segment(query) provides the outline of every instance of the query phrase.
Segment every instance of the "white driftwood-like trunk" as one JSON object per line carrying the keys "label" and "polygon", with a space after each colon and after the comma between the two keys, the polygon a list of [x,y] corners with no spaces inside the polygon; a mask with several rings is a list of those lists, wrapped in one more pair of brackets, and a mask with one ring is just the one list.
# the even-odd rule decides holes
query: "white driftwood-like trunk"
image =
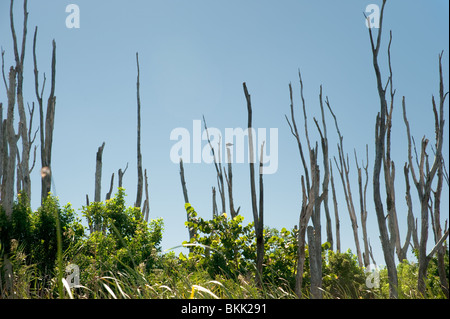
{"label": "white driftwood-like trunk", "polygon": [[98,149],[96,156],[96,161],[95,182],[95,186],[94,201],[96,202],[100,202],[101,200],[101,188],[102,168],[102,156],[105,145],[105,141]]}

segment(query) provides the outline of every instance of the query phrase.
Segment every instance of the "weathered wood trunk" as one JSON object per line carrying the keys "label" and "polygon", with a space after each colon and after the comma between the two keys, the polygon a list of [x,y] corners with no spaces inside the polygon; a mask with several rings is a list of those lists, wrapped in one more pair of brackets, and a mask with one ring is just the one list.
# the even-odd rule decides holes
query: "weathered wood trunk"
{"label": "weathered wood trunk", "polygon": [[140,208],[141,206],[143,190],[143,174],[142,165],[141,142],[141,114],[140,91],[140,79],[139,62],[138,53],[136,53],[137,73],[137,81],[136,85],[137,89],[137,192],[135,206]]}
{"label": "weathered wood trunk", "polygon": [[[15,69],[17,77],[17,90],[16,88],[18,112],[21,124],[20,135],[22,142],[22,149],[21,160],[18,164],[18,177],[17,175],[18,192],[21,191],[26,195],[28,200],[30,200],[31,194],[31,185],[29,163],[30,153],[31,147],[29,131],[30,127],[27,126],[28,123],[24,105],[23,90],[23,79],[24,63],[26,42],[28,14],[27,9],[27,0],[25,0],[23,6],[24,16],[22,34],[21,50],[19,51],[17,38],[13,18],[13,1],[11,1],[10,11],[11,29],[13,40],[13,46],[16,65]],[[30,124],[33,122],[30,118]]]}
{"label": "weathered wood trunk", "polygon": [[9,82],[7,90],[8,103],[7,114],[7,118],[5,122],[5,129],[8,153],[10,154],[6,158],[6,170],[3,175],[2,204],[6,214],[9,218],[12,213],[12,209],[14,198],[14,186],[17,151],[17,142],[20,136],[15,134],[14,125],[14,110],[16,90],[16,72],[12,66],[9,73]]}
{"label": "weathered wood trunk", "polygon": [[256,259],[257,281],[262,286],[262,276],[264,253],[263,220],[263,180],[261,167],[259,171],[260,177],[259,181],[260,193],[259,211],[258,213],[255,179],[255,170],[254,166],[255,162],[255,155],[253,145],[252,109],[251,97],[247,89],[246,83],[244,81],[243,86],[245,97],[247,102],[248,124],[249,156],[250,160],[249,166],[250,170],[250,178],[251,194],[252,208],[256,238],[257,247],[256,250],[257,254]]}
{"label": "weathered wood trunk", "polygon": [[307,229],[308,243],[308,247],[310,259],[311,288],[311,299],[322,299],[322,292],[321,288],[322,284],[322,278],[321,263],[321,259],[313,257],[321,254],[321,246],[317,246],[317,237],[316,239],[317,234],[315,232],[314,227],[308,225]]}
{"label": "weathered wood trunk", "polygon": [[96,161],[95,182],[95,186],[94,201],[96,202],[100,202],[101,200],[101,188],[102,168],[102,156],[105,145],[105,141],[98,149],[96,156]]}
{"label": "weathered wood trunk", "polygon": [[[185,178],[184,171],[183,161],[181,157],[180,160],[180,164],[179,162],[180,170],[180,177],[183,193],[185,204],[191,203],[189,201],[188,195]],[[189,238],[190,240],[195,237],[195,230],[189,227],[188,229],[189,233]],[[190,220],[191,222],[189,214],[187,214],[187,219],[188,223]]]}
{"label": "weathered wood trunk", "polygon": [[[439,56],[439,107],[438,109],[433,95],[432,98],[432,103],[435,120],[435,130],[436,138],[434,154],[435,154],[432,166],[430,168],[428,156],[426,150],[429,140],[423,137],[421,145],[420,160],[417,158],[419,172],[417,177],[412,161],[411,148],[411,136],[409,124],[406,114],[405,96],[402,101],[403,114],[408,140],[408,154],[409,166],[414,183],[416,187],[421,205],[421,227],[419,245],[418,293],[426,298],[426,286],[425,279],[427,275],[427,270],[429,262],[434,254],[440,250],[445,238],[448,236],[448,231],[440,238],[437,236],[440,229],[440,218],[439,207],[434,207],[434,214],[431,215],[434,220],[432,225],[435,232],[435,239],[436,245],[427,256],[427,249],[429,220],[429,208],[431,197],[432,185],[434,178],[439,172],[442,166],[442,151],[444,135],[444,105],[448,92],[444,92],[444,87],[442,67],[442,52]],[[440,205],[439,182],[442,186],[442,176],[438,177],[438,188],[435,194],[438,206]]]}
{"label": "weathered wood trunk", "polygon": [[[42,175],[41,184],[41,205],[47,197],[51,189],[52,174],[51,163],[51,158],[53,135],[56,100],[55,93],[56,67],[56,43],[54,39],[52,43],[51,80],[51,84],[49,97],[47,101],[47,107],[44,119],[43,92],[43,88],[40,90],[39,83],[39,74],[37,66],[36,49],[36,42],[38,29],[36,26],[33,41],[33,54],[35,83],[35,91],[37,100],[39,105],[40,127],[41,157],[41,171]],[[44,78],[44,85],[45,83],[45,76]],[[45,174],[44,172],[49,172]]]}
{"label": "weathered wood trunk", "polygon": [[394,299],[398,299],[398,279],[394,256],[395,251],[393,246],[390,241],[383,204],[381,196],[380,177],[382,161],[385,150],[386,118],[387,102],[385,96],[386,92],[382,83],[381,73],[378,62],[378,57],[381,41],[383,16],[386,0],[383,0],[380,16],[378,34],[377,40],[375,44],[372,34],[372,28],[368,28],[369,32],[373,61],[373,65],[376,77],[377,87],[380,103],[380,111],[377,115],[375,129],[375,154],[373,174],[373,196],[383,252],[384,257],[388,273],[389,289],[390,298]]}

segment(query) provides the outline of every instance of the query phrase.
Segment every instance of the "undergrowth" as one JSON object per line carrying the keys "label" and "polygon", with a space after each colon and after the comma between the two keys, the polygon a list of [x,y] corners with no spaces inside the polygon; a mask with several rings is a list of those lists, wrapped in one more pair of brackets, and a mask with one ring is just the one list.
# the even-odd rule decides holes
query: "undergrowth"
{"label": "undergrowth", "polygon": [[[254,262],[256,255],[256,244],[253,223],[245,224],[241,214],[231,220],[224,214],[208,220],[199,217],[191,205],[186,203],[186,209],[192,218],[185,224],[196,232],[191,241],[182,243],[182,252],[176,253],[174,249],[162,252],[161,243],[164,225],[162,219],[144,222],[139,209],[125,206],[125,191],[120,187],[115,197],[104,202],[94,203],[82,208],[82,214],[88,223],[88,227],[82,226],[81,221],[70,204],[60,207],[57,197],[49,196],[38,210],[32,211],[22,195],[18,196],[11,217],[7,217],[0,206],[0,298],[42,299],[65,298],[92,299],[185,299],[190,298],[225,299],[289,299],[298,298],[294,292],[297,255],[297,230],[264,228],[265,253],[262,284],[258,284]],[[382,268],[376,271],[376,285],[369,281],[369,273],[358,265],[357,258],[350,250],[340,253],[332,251],[328,243],[323,243],[322,248],[323,297],[329,299],[382,299],[390,297],[386,269]],[[418,264],[406,260],[398,265],[399,298],[424,298],[417,293],[417,280]],[[444,298],[440,285],[435,257],[430,263],[427,281],[427,298]],[[305,271],[303,281],[302,298],[309,298],[310,282],[308,248],[306,247]],[[445,262],[448,277],[449,264],[447,251]],[[57,234],[59,228],[60,233],[59,240]],[[61,253],[58,259],[58,249]]]}

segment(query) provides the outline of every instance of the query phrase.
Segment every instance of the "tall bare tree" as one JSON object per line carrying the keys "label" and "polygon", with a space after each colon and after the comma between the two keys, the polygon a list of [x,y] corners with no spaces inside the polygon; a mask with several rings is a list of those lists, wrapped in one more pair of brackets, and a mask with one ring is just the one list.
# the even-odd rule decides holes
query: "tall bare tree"
{"label": "tall bare tree", "polygon": [[340,222],[338,208],[338,204],[335,190],[333,174],[331,162],[331,158],[330,161],[330,166],[329,164],[330,172],[330,179],[332,191],[333,204],[335,216],[335,223],[336,233],[335,237],[336,241],[336,252],[340,252],[341,251],[340,240]]}
{"label": "tall bare tree", "polygon": [[144,170],[145,188],[145,194],[146,198],[145,198],[142,210],[142,217],[147,223],[148,221],[150,209],[149,204],[149,199],[148,182],[147,169]]}
{"label": "tall bare tree", "polygon": [[14,25],[13,8],[13,0],[11,0],[10,11],[10,23],[13,42],[13,46],[16,65],[15,64],[15,69],[17,77],[17,86],[16,90],[18,111],[21,125],[20,135],[22,142],[22,150],[21,159],[18,164],[18,174],[17,178],[18,190],[26,194],[29,201],[31,194],[31,186],[29,162],[32,145],[31,130],[33,112],[30,109],[30,124],[28,125],[24,104],[23,89],[23,80],[24,64],[26,41],[28,16],[27,7],[27,0],[24,1],[23,6],[23,12],[24,18],[23,23],[21,48],[19,52],[19,46]]}
{"label": "tall bare tree", "polygon": [[362,229],[363,237],[364,251],[363,255],[364,267],[368,267],[370,263],[370,254],[368,238],[367,233],[367,217],[368,213],[367,212],[366,197],[368,182],[368,146],[366,143],[366,164],[362,163],[365,174],[365,182],[363,188],[362,177],[362,172],[361,168],[358,163],[357,155],[356,150],[354,150],[356,167],[357,167],[358,179],[358,186],[360,198],[360,212]]}
{"label": "tall bare tree", "polygon": [[[16,135],[14,127],[14,109],[16,93],[16,74],[15,69],[11,66],[9,73],[9,80],[7,85],[6,80],[3,70],[3,76],[7,93],[8,102],[7,111],[7,117],[2,124],[3,158],[3,168],[1,202],[7,216],[10,217],[12,213],[12,209],[14,198],[14,188],[15,170],[17,151],[17,142],[20,137],[20,133]],[[19,130],[23,126],[19,125]]]}
{"label": "tall bare tree", "polygon": [[[432,96],[432,105],[435,118],[435,129],[436,137],[434,159],[431,168],[429,164],[429,157],[426,150],[429,140],[424,137],[422,139],[420,156],[417,175],[412,161],[411,148],[411,136],[409,124],[407,119],[405,97],[403,97],[402,103],[404,120],[406,128],[408,141],[408,157],[410,172],[416,187],[421,207],[421,222],[419,248],[419,259],[418,290],[424,297],[426,293],[426,286],[425,279],[429,262],[435,253],[439,251],[449,233],[448,229],[442,236],[442,232],[439,219],[440,217],[439,207],[434,207],[434,214],[430,215],[434,218],[432,225],[435,231],[435,246],[428,255],[427,248],[429,221],[429,207],[431,198],[432,186],[433,181],[438,171],[442,171],[442,149],[444,137],[444,105],[448,92],[444,92],[444,85],[442,67],[442,52],[439,56],[439,107],[437,107],[434,96]],[[438,189],[442,187],[442,179],[438,178]],[[440,199],[437,200],[439,205]]]}
{"label": "tall bare tree", "polygon": [[40,122],[41,162],[42,167],[41,172],[42,178],[41,182],[42,186],[41,191],[41,203],[44,201],[51,189],[52,174],[51,163],[51,155],[53,138],[54,122],[56,102],[55,91],[56,69],[56,43],[54,39],[52,42],[52,51],[51,74],[51,83],[49,96],[47,102],[46,114],[44,120],[44,113],[43,96],[46,80],[45,73],[42,88],[39,87],[39,74],[37,65],[36,48],[36,41],[38,28],[36,27],[34,32],[33,49],[34,72],[35,78],[35,92],[39,107]]}
{"label": "tall bare tree", "polygon": [[263,196],[263,181],[262,166],[263,144],[261,147],[261,153],[259,175],[259,209],[257,205],[257,198],[255,180],[255,171],[254,167],[255,161],[255,155],[253,145],[252,109],[251,96],[249,93],[245,81],[243,85],[244,92],[247,104],[248,122],[249,155],[250,161],[249,165],[250,169],[250,180],[251,192],[252,208],[256,238],[256,242],[257,246],[256,251],[257,255],[256,260],[257,280],[260,285],[262,284],[262,274],[264,255],[264,238],[263,233],[264,229]]}
{"label": "tall bare tree", "polygon": [[[203,115],[203,119],[205,130],[207,134],[207,138],[211,151],[212,154],[217,176],[217,183],[222,205],[222,212],[220,213],[225,213],[226,211],[225,191],[224,186],[224,178],[222,166],[221,167],[220,160],[221,157],[220,152],[220,142],[219,140],[218,151],[218,155],[216,159],[216,157],[215,150],[211,143],[211,142],[205,118]],[[219,164],[217,159],[217,158],[219,159]]]}
{"label": "tall bare tree", "polygon": [[120,169],[118,171],[118,187],[122,187],[123,183],[123,177],[128,168],[128,161],[127,164],[124,170]]}
{"label": "tall bare tree", "polygon": [[136,53],[137,73],[137,80],[136,84],[137,92],[137,175],[138,179],[137,184],[137,193],[136,198],[135,207],[141,207],[143,188],[143,176],[142,165],[141,142],[141,114],[140,91],[140,77],[139,60],[138,53]]}
{"label": "tall bare tree", "polygon": [[351,185],[349,177],[349,171],[350,169],[349,164],[348,155],[346,156],[344,152],[343,139],[338,124],[337,118],[332,110],[328,99],[327,98],[326,103],[330,112],[334,118],[335,124],[339,139],[338,149],[339,163],[334,157],[334,160],[340,176],[350,218],[352,227],[358,260],[360,267],[364,265],[362,258],[359,239],[358,230],[358,223],[351,190]]}
{"label": "tall bare tree", "polygon": [[324,207],[326,220],[326,225],[327,241],[330,245],[330,249],[332,249],[333,245],[332,223],[328,204],[328,192],[330,180],[329,155],[328,157],[328,143],[326,123],[324,109],[323,105],[322,90],[322,84],[320,87],[319,99],[321,112],[322,122],[322,130],[318,122],[314,117],[314,121],[321,138],[321,144],[323,156],[324,176],[322,184],[323,200]]}
{"label": "tall bare tree", "polygon": [[101,200],[101,188],[102,168],[102,159],[103,151],[105,146],[105,142],[103,142],[101,146],[98,149],[96,156],[96,165],[95,178],[95,182],[94,201],[96,202],[100,202]]}
{"label": "tall bare tree", "polygon": [[[185,203],[186,204],[190,203],[189,202],[188,194],[186,185],[183,162],[182,158],[180,158],[180,164],[179,162],[180,172],[180,177]],[[189,234],[189,238],[190,240],[195,237],[195,230],[192,228],[188,228]],[[187,212],[187,221],[190,222],[191,220],[191,218],[189,214]]]}
{"label": "tall bare tree", "polygon": [[382,78],[378,60],[378,56],[380,48],[383,24],[384,11],[386,0],[383,1],[380,13],[378,35],[375,43],[373,36],[369,18],[367,18],[369,26],[369,34],[373,61],[373,65],[376,77],[377,87],[380,103],[380,110],[376,117],[375,140],[375,155],[373,175],[373,195],[378,224],[383,252],[388,274],[389,288],[389,292],[390,298],[398,299],[398,278],[394,255],[395,249],[391,243],[388,228],[386,224],[386,216],[384,212],[383,202],[381,197],[380,176],[382,162],[385,150],[386,122],[386,113],[387,109],[386,90],[382,82]]}
{"label": "tall bare tree", "polygon": [[[22,192],[30,201],[31,193],[31,186],[30,173],[34,166],[34,161],[31,170],[29,166],[29,162],[31,150],[34,139],[31,135],[33,112],[34,114],[34,103],[32,109],[28,108],[30,118],[29,123],[25,111],[23,91],[24,68],[27,28],[28,17],[27,6],[27,0],[24,0],[23,7],[23,25],[20,45],[16,34],[13,11],[14,1],[10,0],[10,26],[13,43],[13,49],[15,62],[15,66],[10,68],[7,81],[4,69],[4,51],[1,52],[2,64],[2,75],[8,101],[7,105],[7,118],[3,121],[3,104],[0,108],[1,114],[0,134],[1,164],[0,172],[1,186],[0,192],[1,202],[8,216],[10,216],[12,211],[12,206],[15,194],[14,189],[14,183],[16,179],[17,193]],[[14,128],[14,122],[15,108],[16,102],[19,119],[17,135]],[[17,143],[20,138],[22,142],[22,152],[20,152],[19,147]],[[16,177],[16,159],[17,161],[17,180]]]}
{"label": "tall bare tree", "polygon": [[236,211],[234,206],[233,189],[233,180],[231,156],[230,147],[231,145],[227,144],[226,147],[227,152],[228,172],[224,170],[225,179],[227,183],[228,188],[229,202],[231,218],[235,217],[239,214],[240,208],[239,206],[237,210]]}
{"label": "tall bare tree", "polygon": [[[311,148],[308,135],[306,109],[303,93],[303,81],[299,70],[299,76],[305,126],[305,136],[307,143],[310,163],[308,168],[304,155],[303,148],[294,115],[294,106],[292,90],[292,85],[289,83],[291,121],[285,116],[292,134],[296,139],[305,175],[301,175],[302,197],[302,205],[299,219],[298,244],[298,255],[296,279],[295,291],[298,297],[302,298],[302,287],[305,257],[306,232],[308,232],[308,237],[309,245],[313,248],[310,252],[310,271],[315,273],[311,277],[311,297],[317,299],[322,298],[322,267],[321,244],[320,206],[326,194],[326,189],[320,193],[320,171],[317,162],[317,157],[318,153],[317,142],[315,148]],[[325,141],[317,121],[316,124],[322,139],[322,149],[327,153]],[[312,219],[313,224],[313,228],[308,228],[309,219]],[[326,175],[324,179],[325,183],[328,177]]]}

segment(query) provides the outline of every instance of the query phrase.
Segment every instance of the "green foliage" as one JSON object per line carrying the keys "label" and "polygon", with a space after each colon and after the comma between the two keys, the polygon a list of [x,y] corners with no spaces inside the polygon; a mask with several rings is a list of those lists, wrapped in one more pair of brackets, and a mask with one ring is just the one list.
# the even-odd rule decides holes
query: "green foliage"
{"label": "green foliage", "polygon": [[184,242],[183,244],[191,248],[188,257],[180,255],[181,259],[188,261],[188,265],[192,267],[204,267],[212,277],[219,274],[225,274],[228,276],[237,276],[239,273],[247,271],[256,255],[255,247],[252,244],[254,238],[253,223],[243,226],[243,216],[239,215],[232,219],[228,219],[226,214],[219,215],[210,220],[205,220],[197,215],[193,207],[188,202],[185,206],[186,210],[190,217],[188,222],[184,224],[195,231],[195,235],[190,242]]}
{"label": "green foliage", "polygon": [[138,268],[149,270],[153,268],[157,262],[163,230],[163,219],[152,220],[148,223],[143,220],[139,208],[125,206],[125,194],[123,188],[119,188],[115,197],[104,202],[96,202],[84,207],[82,213],[87,219],[92,233],[66,255],[67,264],[72,263],[78,265],[82,270],[80,282],[89,282],[110,272],[115,272]]}
{"label": "green foliage", "polygon": [[57,225],[59,221],[61,232],[60,241],[63,263],[61,267],[70,264],[77,264],[81,270],[81,281],[88,282],[112,271],[119,271],[124,269],[141,268],[147,270],[151,269],[156,263],[162,237],[163,223],[161,219],[153,220],[148,223],[142,220],[140,209],[132,207],[125,207],[124,190],[120,188],[114,198],[105,202],[95,203],[83,208],[83,214],[95,231],[86,237],[85,230],[70,203],[60,209],[57,197],[49,196],[35,212],[30,209],[27,199],[19,195],[17,201],[14,205],[11,217],[7,217],[3,210],[0,206],[0,260],[15,260],[19,250],[21,258],[15,265],[26,266],[38,281],[29,282],[28,290],[32,284],[37,290],[48,289],[52,290],[55,286],[55,274],[65,269],[58,269],[57,261],[58,247]]}
{"label": "green foliage", "polygon": [[[232,219],[223,214],[210,220],[201,219],[189,203],[185,207],[190,219],[185,225],[196,233],[192,241],[183,243],[189,251],[184,253],[161,252],[163,225],[162,219],[152,220],[148,223],[144,221],[140,209],[125,206],[125,191],[119,188],[115,197],[104,202],[93,203],[82,208],[82,214],[88,222],[89,229],[84,228],[70,204],[61,208],[57,198],[49,196],[35,212],[30,209],[28,200],[20,194],[14,204],[12,216],[8,219],[0,206],[0,298],[45,298],[68,297],[68,293],[63,291],[60,278],[68,264],[76,264],[80,270],[80,287],[71,290],[71,294],[76,298],[295,298],[294,288],[298,256],[297,236],[298,230],[265,228],[263,233],[265,252],[262,277],[263,286],[257,284],[255,267],[256,251],[256,241],[253,223],[245,224],[243,216],[239,215]],[[367,274],[359,267],[356,256],[349,250],[343,253],[331,252],[329,243],[323,243],[322,250],[323,294],[325,298],[389,298],[387,272],[385,268],[380,270],[380,287],[369,289],[366,285]],[[399,298],[423,298],[417,294],[417,280],[418,264],[406,260],[398,265]],[[444,298],[440,285],[436,256],[430,262],[426,283],[428,298]],[[304,297],[309,297],[310,283],[309,254],[306,245],[302,293]],[[59,246],[62,252],[61,263],[57,264]],[[448,274],[448,250],[445,257],[445,266]],[[61,230],[60,239],[56,235],[58,222]]]}
{"label": "green foliage", "polygon": [[298,246],[297,242],[298,230],[294,229],[290,231],[283,227],[280,232],[276,229],[265,228],[264,233],[265,253],[264,264],[267,266],[263,268],[263,279],[279,286],[283,286],[287,285],[290,289],[294,289],[295,285],[295,276],[297,264],[297,252]]}
{"label": "green foliage", "polygon": [[[405,260],[403,262],[397,265],[397,269],[399,286],[399,298],[406,299],[410,299],[425,298],[418,293],[417,285],[418,271],[419,267],[418,263]],[[441,288],[437,265],[437,256],[435,255],[430,261],[427,271],[427,276],[425,280],[426,286],[426,298],[437,299],[443,299],[445,296]],[[387,273],[387,269],[382,269],[380,273],[381,279],[381,285],[380,290],[381,298],[389,298],[389,287]],[[449,278],[449,252],[447,249],[444,259],[444,263],[448,282]]]}
{"label": "green foliage", "polygon": [[335,298],[345,299],[346,298],[355,299],[360,297],[365,298],[369,298],[369,292],[365,284],[366,278],[364,271],[358,264],[357,258],[349,249],[344,253],[339,253],[328,250],[328,257],[323,265],[323,286],[325,291]]}

